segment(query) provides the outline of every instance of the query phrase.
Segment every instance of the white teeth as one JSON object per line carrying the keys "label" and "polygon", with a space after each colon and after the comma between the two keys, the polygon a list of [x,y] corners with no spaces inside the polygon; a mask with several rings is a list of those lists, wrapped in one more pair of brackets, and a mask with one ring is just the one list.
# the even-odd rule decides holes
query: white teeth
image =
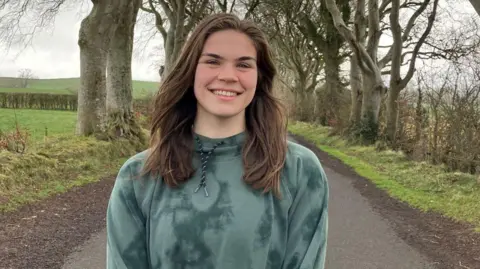
{"label": "white teeth", "polygon": [[236,96],[237,94],[238,93],[227,91],[220,91],[222,90],[218,91],[216,90],[212,92],[217,95],[228,96]]}

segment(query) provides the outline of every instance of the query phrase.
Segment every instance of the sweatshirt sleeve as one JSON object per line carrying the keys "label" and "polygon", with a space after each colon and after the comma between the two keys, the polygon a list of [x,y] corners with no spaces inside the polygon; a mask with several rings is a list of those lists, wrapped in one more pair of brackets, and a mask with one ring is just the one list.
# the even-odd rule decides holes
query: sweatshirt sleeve
{"label": "sweatshirt sleeve", "polygon": [[287,249],[282,269],[324,269],[327,245],[328,225],[328,205],[329,193],[326,175],[318,159],[313,152],[309,152],[308,157],[304,157],[299,167],[298,176],[298,188],[293,201],[289,216],[289,223]]}
{"label": "sweatshirt sleeve", "polygon": [[106,219],[107,233],[107,242],[106,269],[145,269],[149,268],[148,261],[146,239],[146,221],[138,204],[135,194],[134,183],[128,161],[123,165],[118,174],[109,200]]}

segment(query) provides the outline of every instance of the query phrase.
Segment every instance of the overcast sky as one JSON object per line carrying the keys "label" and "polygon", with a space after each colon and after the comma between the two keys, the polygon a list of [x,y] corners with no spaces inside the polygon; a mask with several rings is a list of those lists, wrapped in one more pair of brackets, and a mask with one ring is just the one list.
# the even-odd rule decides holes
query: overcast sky
{"label": "overcast sky", "polygon": [[[6,50],[0,47],[0,76],[18,76],[18,69],[28,68],[32,70],[37,77],[45,78],[79,77],[80,73],[79,68],[79,49],[77,43],[79,29],[82,18],[88,13],[90,6],[85,4],[81,9],[64,11],[57,16],[55,23],[55,28],[50,31],[43,31],[38,33],[33,40],[33,44],[19,53],[19,47],[13,47],[7,55]],[[158,38],[153,40],[149,43],[141,57],[134,57],[132,69],[134,80],[148,80],[157,81],[159,78],[157,69],[154,65],[162,60],[162,51],[155,50],[154,47],[163,45],[161,39]],[[468,1],[462,0],[457,0],[455,7],[467,13],[475,12]],[[144,27],[136,27],[136,34],[139,35]],[[136,43],[134,46],[138,52],[140,44]],[[145,13],[140,13],[140,16],[145,16]]]}
{"label": "overcast sky", "polygon": [[[37,77],[44,78],[80,77],[79,49],[77,43],[81,19],[89,12],[89,6],[83,6],[81,9],[64,11],[56,17],[54,30],[44,30],[36,35],[33,40],[32,45],[27,48],[20,51],[20,47],[12,47],[7,55],[5,48],[0,48],[0,76],[17,76],[19,69],[27,68],[32,70]],[[155,60],[161,60],[160,52],[152,58],[153,47],[161,44],[161,39],[151,40],[146,50],[148,52],[135,58],[132,66],[133,78],[137,80],[151,80],[155,81],[159,79],[158,73],[158,69],[154,68]],[[136,33],[142,33],[140,28]],[[139,47],[137,42],[136,47]]]}

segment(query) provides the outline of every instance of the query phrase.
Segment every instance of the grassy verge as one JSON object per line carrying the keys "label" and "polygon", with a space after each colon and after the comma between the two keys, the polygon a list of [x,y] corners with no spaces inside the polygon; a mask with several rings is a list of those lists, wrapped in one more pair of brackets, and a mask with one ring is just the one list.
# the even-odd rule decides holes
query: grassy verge
{"label": "grassy verge", "polygon": [[[6,212],[14,210],[21,206],[47,197],[53,194],[65,192],[73,187],[82,185],[99,180],[107,176],[114,175],[126,159],[137,152],[143,150],[147,146],[124,140],[111,143],[97,140],[92,138],[74,136],[76,117],[76,112],[61,111],[0,109],[0,130],[7,132],[15,130],[16,122],[20,125],[21,130],[27,129],[31,135],[26,153],[20,154],[0,150],[0,212]],[[48,135],[44,136],[46,127]]]}
{"label": "grassy verge", "polygon": [[438,212],[444,215],[460,221],[471,223],[476,227],[475,231],[480,232],[480,185],[477,181],[475,176],[468,174],[456,172],[447,172],[443,166],[433,165],[423,162],[410,161],[401,153],[388,150],[379,152],[373,147],[352,146],[338,136],[329,136],[329,129],[321,126],[298,122],[292,122],[289,126],[289,131],[295,134],[300,135],[313,142],[322,150],[339,159],[352,168],[360,175],[370,180],[380,188],[385,190],[393,197],[406,202],[412,206],[421,210]]}
{"label": "grassy verge", "polygon": [[115,174],[123,162],[130,156],[143,149],[144,145],[127,141],[107,142],[99,141],[93,138],[79,137],[68,135],[61,135],[38,147],[35,151],[22,154],[17,154],[5,151],[0,152],[0,212],[12,211],[25,204],[30,203],[57,193],[62,193],[73,187],[100,180],[104,177]]}

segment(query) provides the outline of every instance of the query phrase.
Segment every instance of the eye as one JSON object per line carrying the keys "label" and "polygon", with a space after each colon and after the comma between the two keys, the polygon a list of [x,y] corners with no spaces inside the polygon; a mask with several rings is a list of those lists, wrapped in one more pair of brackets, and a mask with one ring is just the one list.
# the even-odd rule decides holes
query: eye
{"label": "eye", "polygon": [[247,63],[240,63],[237,65],[241,68],[250,68],[251,66]]}
{"label": "eye", "polygon": [[208,59],[210,60],[206,60],[205,63],[213,65],[215,65],[219,64],[219,61],[214,59]]}

